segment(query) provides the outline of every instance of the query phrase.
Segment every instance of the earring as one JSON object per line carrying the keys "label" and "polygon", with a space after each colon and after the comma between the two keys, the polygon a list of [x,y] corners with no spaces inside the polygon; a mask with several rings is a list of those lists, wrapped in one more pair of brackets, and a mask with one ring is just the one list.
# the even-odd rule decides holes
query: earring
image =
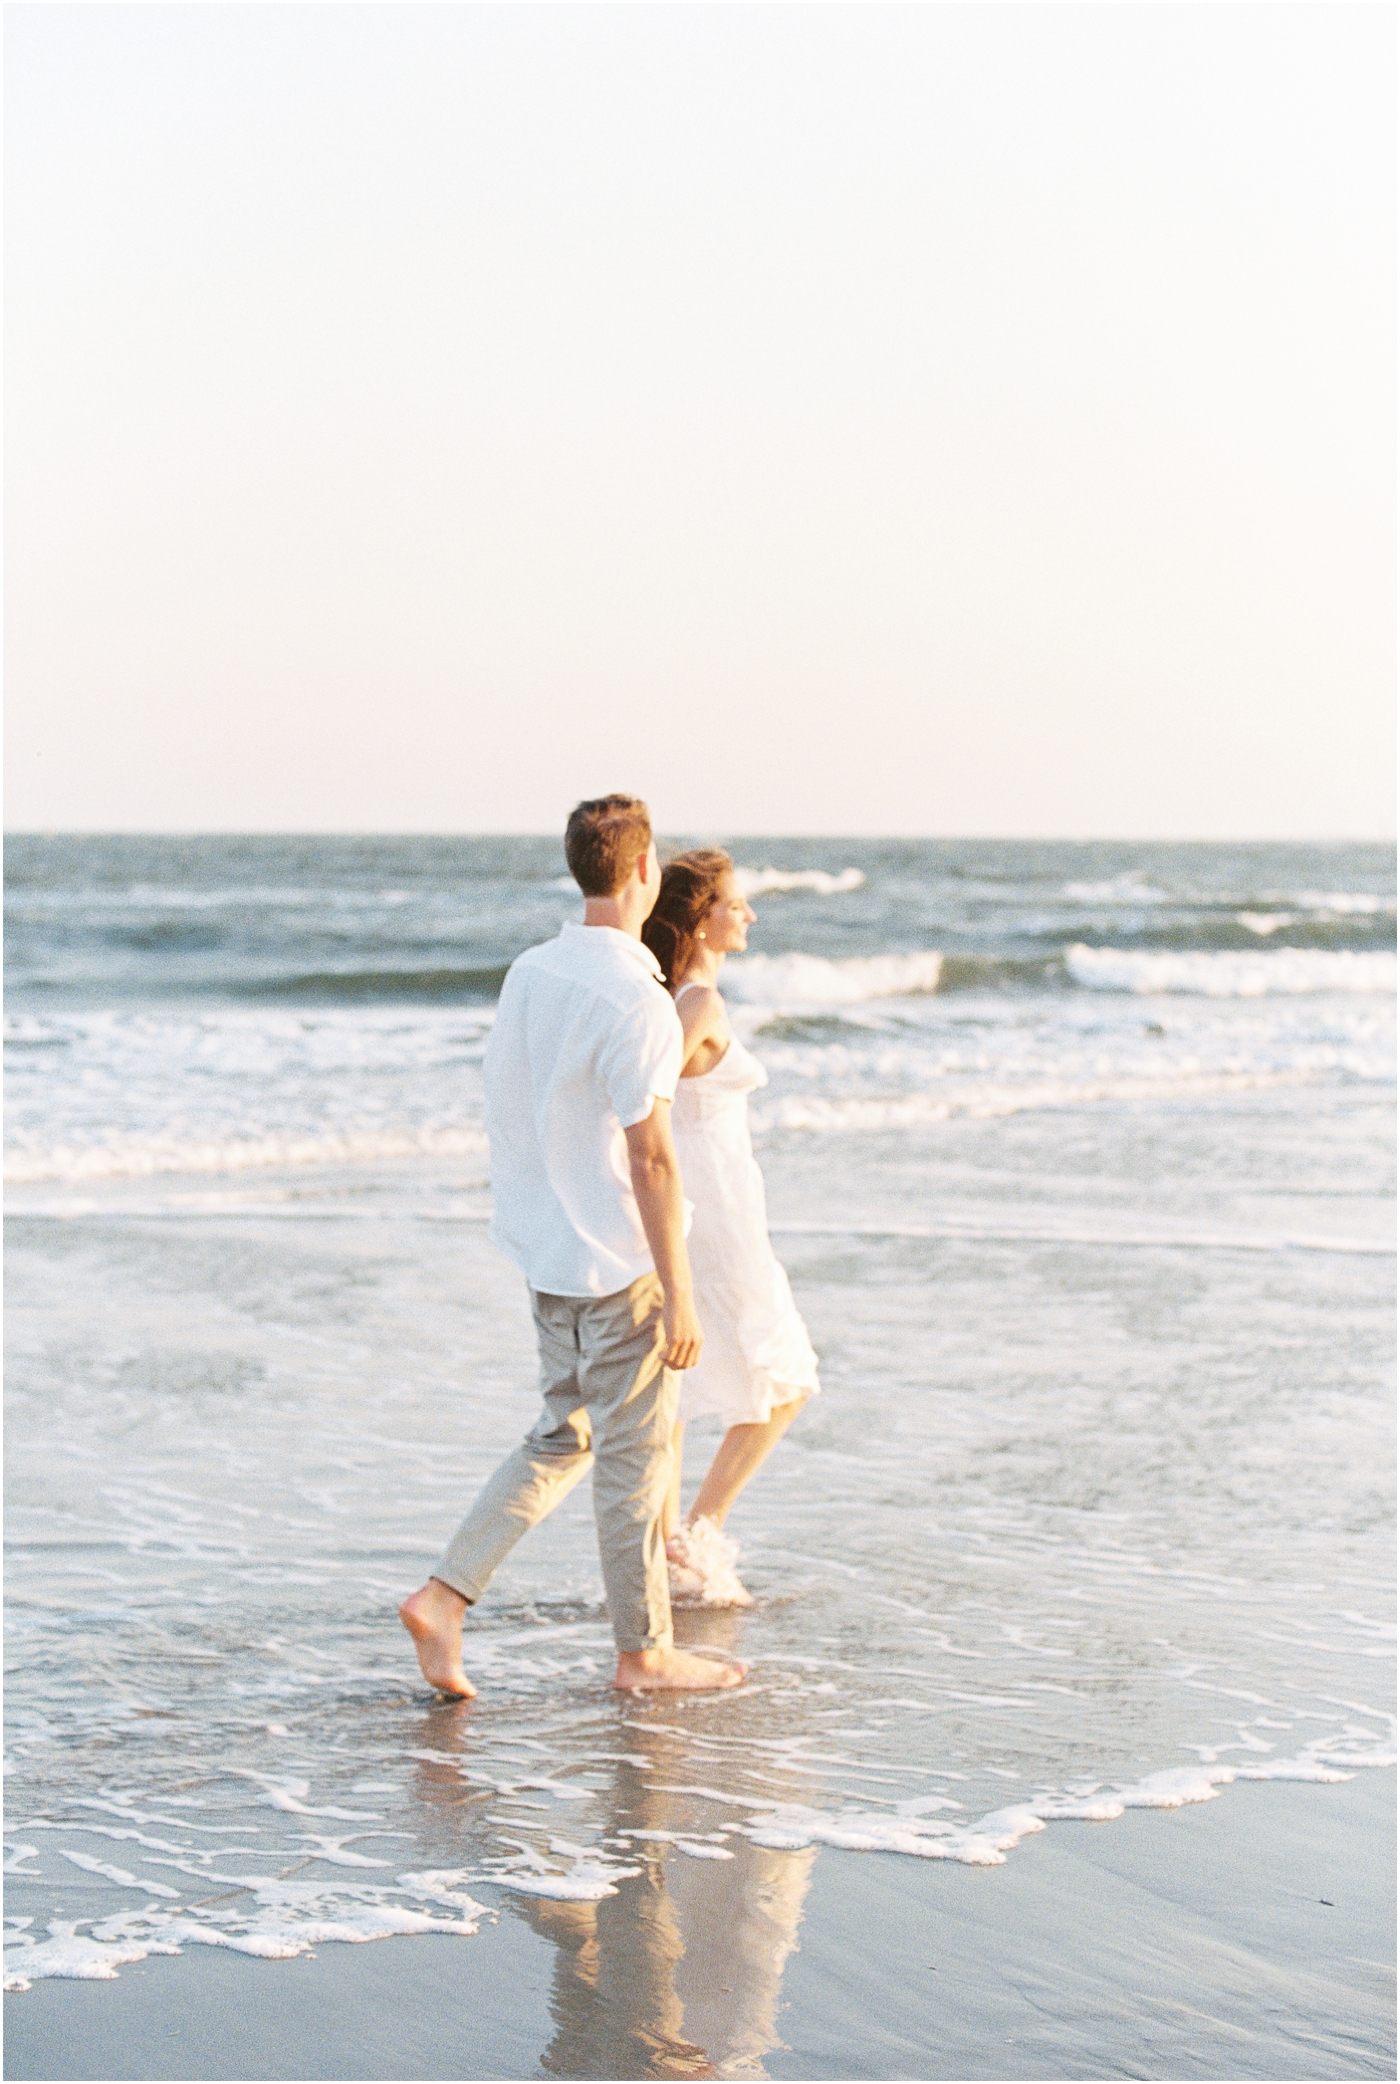
{"label": "earring", "polygon": [[703,940],[707,938],[706,933],[701,929],[697,934],[697,939]]}

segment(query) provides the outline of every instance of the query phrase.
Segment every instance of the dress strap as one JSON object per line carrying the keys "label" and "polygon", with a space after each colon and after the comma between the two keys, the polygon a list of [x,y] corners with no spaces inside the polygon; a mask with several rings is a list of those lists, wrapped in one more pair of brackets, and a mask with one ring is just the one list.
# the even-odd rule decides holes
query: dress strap
{"label": "dress strap", "polygon": [[682,985],[674,994],[674,1000],[677,1004],[680,999],[687,992],[697,990],[707,990],[711,987],[698,980],[690,980]]}

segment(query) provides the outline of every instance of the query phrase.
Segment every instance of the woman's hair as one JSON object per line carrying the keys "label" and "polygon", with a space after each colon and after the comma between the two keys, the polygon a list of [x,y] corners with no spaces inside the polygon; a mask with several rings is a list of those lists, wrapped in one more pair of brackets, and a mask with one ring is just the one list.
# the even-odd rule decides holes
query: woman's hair
{"label": "woman's hair", "polygon": [[659,960],[667,985],[673,988],[691,962],[701,924],[718,897],[722,879],[734,869],[731,857],[720,848],[703,848],[680,854],[663,867],[657,904],[642,928],[642,939]]}

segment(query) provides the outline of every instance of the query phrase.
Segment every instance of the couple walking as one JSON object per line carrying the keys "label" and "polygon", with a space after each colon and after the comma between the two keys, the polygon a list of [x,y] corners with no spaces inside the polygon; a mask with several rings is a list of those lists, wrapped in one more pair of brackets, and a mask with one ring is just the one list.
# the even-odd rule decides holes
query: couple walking
{"label": "couple walking", "polygon": [[[585,897],[585,920],[517,959],[506,976],[483,1073],[495,1208],[491,1234],[525,1271],[537,1334],[544,1405],[537,1423],[484,1487],[431,1578],[399,1608],[426,1679],[444,1693],[473,1695],[462,1665],[462,1621],[512,1547],[593,1468],[595,1512],[607,1602],[618,1650],[615,1685],[632,1689],[707,1690],[740,1684],[746,1668],[675,1648],[670,1599],[749,1605],[721,1530],[729,1507],[817,1385],[816,1359],[768,1240],[762,1182],[748,1141],[747,1096],[766,1075],[729,1030],[716,980],[726,953],[742,951],[753,916],[722,851],[687,853],[661,870],[645,803],[615,794],[578,805],[567,824],[565,858]],[[680,1518],[680,1447],[685,1419],[717,1415],[728,1428],[686,1520]]]}

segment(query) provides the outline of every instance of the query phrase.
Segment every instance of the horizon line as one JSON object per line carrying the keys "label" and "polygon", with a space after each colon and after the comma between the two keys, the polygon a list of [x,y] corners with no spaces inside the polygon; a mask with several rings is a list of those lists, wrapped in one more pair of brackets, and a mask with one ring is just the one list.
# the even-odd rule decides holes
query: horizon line
{"label": "horizon line", "polygon": [[[711,834],[734,840],[847,842],[855,844],[906,843],[1235,846],[1257,845],[1397,847],[1397,834],[1350,834],[1244,833],[1199,835],[1114,833],[880,832],[742,829],[700,825],[653,828],[663,837]],[[2,828],[0,839],[278,839],[289,840],[332,839],[559,839],[562,845],[562,829],[524,828],[285,827],[271,828],[145,826],[141,827],[19,826]]]}

